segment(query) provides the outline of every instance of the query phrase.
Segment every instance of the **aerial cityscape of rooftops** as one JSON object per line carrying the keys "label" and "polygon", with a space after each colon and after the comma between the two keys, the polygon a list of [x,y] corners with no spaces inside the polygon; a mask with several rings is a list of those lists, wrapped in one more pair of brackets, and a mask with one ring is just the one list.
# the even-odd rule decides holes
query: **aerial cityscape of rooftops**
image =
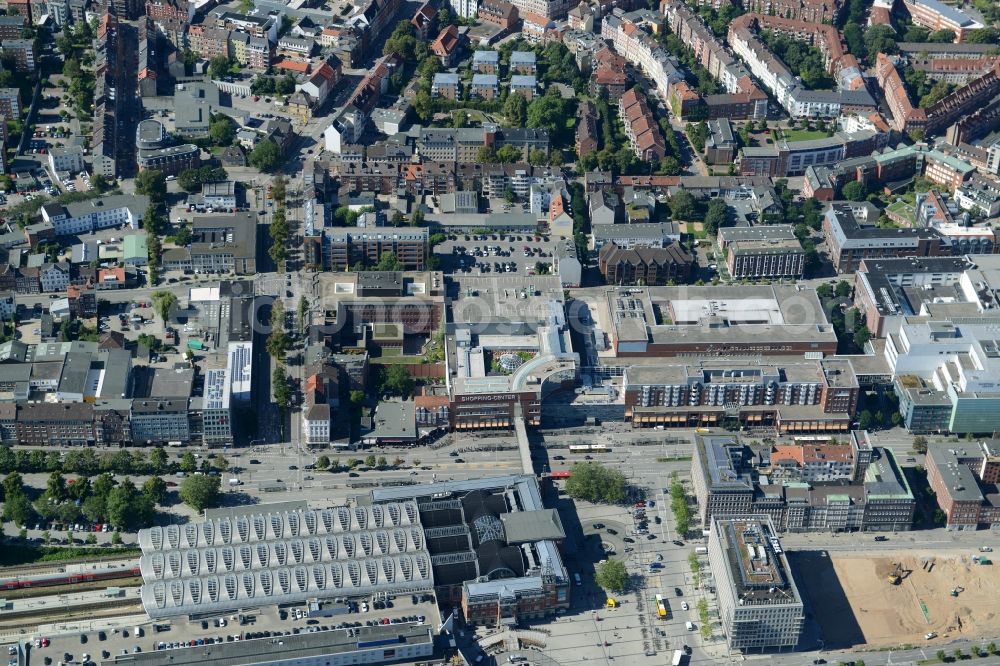
{"label": "aerial cityscape of rooftops", "polygon": [[998,0],[0,0],[0,645],[11,666],[757,666],[1000,664],[1000,581],[991,558],[1000,545],[1000,8]]}

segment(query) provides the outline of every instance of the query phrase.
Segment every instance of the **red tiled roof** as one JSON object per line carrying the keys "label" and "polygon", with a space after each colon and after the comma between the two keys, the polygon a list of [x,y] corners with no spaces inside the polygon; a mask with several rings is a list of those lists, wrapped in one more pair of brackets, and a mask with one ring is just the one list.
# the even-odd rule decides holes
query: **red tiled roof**
{"label": "red tiled roof", "polygon": [[305,74],[309,72],[310,67],[310,63],[286,58],[278,61],[274,65],[275,68],[293,72]]}

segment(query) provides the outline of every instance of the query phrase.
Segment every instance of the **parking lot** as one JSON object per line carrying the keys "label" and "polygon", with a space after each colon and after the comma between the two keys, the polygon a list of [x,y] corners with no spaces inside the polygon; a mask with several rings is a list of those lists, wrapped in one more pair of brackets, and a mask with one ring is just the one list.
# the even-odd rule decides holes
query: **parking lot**
{"label": "parking lot", "polygon": [[553,256],[560,244],[568,242],[546,236],[522,233],[508,234],[450,234],[447,240],[435,246],[434,252],[441,262],[441,269],[446,272],[463,273],[474,275],[505,273],[517,275],[536,275],[540,268],[546,266],[551,267],[555,261]]}

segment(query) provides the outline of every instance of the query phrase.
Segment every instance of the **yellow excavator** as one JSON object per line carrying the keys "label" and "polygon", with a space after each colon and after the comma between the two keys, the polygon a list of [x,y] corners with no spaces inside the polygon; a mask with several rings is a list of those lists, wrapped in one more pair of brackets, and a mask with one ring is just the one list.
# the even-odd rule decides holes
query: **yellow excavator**
{"label": "yellow excavator", "polygon": [[896,562],[893,570],[888,574],[887,579],[890,584],[894,585],[898,585],[901,583],[904,570],[901,563]]}

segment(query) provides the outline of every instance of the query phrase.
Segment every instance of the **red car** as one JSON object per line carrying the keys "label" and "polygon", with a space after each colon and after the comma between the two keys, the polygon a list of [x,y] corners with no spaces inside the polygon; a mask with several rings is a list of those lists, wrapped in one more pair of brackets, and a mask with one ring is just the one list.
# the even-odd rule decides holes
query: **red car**
{"label": "red car", "polygon": [[168,487],[177,487],[178,484],[176,482],[170,481],[166,481],[165,484]]}
{"label": "red car", "polygon": [[634,506],[637,508],[643,508],[647,507],[645,501],[638,501],[640,502],[636,502]]}

